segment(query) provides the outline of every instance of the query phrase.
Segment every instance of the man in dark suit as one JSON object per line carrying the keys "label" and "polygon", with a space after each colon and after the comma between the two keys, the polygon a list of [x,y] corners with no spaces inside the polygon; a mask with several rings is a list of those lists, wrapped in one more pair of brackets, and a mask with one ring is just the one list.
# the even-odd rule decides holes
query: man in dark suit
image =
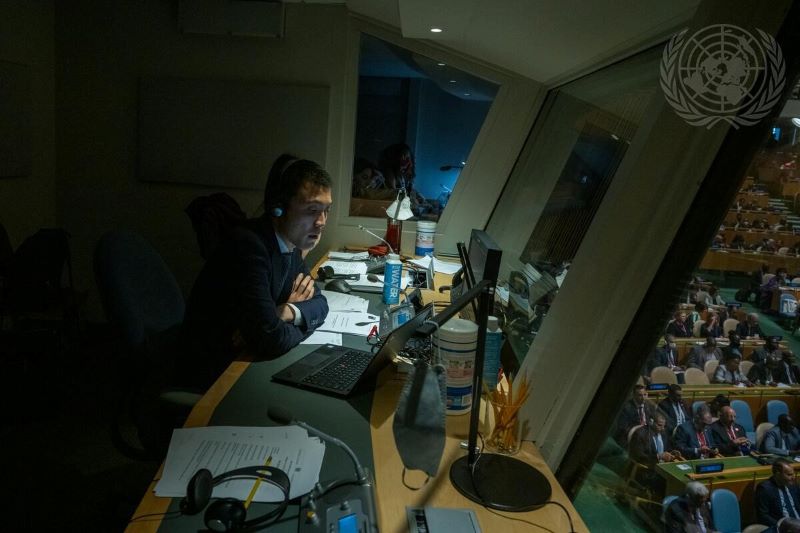
{"label": "man in dark suit", "polygon": [[723,456],[739,456],[749,453],[749,444],[744,427],[736,422],[736,412],[729,406],[723,406],[720,411],[720,418],[710,426],[713,444],[720,452]]}
{"label": "man in dark suit", "polygon": [[667,397],[658,404],[658,409],[666,416],[666,427],[667,433],[671,435],[676,427],[691,419],[691,416],[682,399],[682,388],[676,384],[671,384],[669,387]]}
{"label": "man in dark suit", "polygon": [[687,318],[687,314],[683,311],[679,311],[675,313],[674,318],[667,326],[666,333],[673,335],[675,337],[679,337],[683,338],[692,337],[692,325]]}
{"label": "man in dark suit", "polygon": [[664,532],[669,533],[707,533],[713,531],[712,518],[708,504],[709,496],[709,491],[702,483],[695,481],[687,483],[684,495],[673,500],[667,508],[664,515],[665,527]]}
{"label": "man in dark suit", "polygon": [[780,363],[783,361],[775,356],[769,355],[764,360],[760,360],[754,364],[748,373],[747,378],[756,385],[775,386],[781,381]]}
{"label": "man in dark suit", "polygon": [[645,387],[639,384],[635,385],[631,399],[624,404],[618,416],[617,421],[615,435],[615,439],[620,446],[626,449],[628,448],[628,434],[633,427],[640,425],[646,425],[649,419],[652,418],[656,411],[656,407],[647,400],[647,395]]}
{"label": "man in dark suit", "polygon": [[779,340],[773,337],[767,337],[765,340],[765,345],[752,351],[749,359],[756,363],[763,361],[770,357],[774,357],[778,359],[782,359],[782,354],[779,345]]}
{"label": "man in dark suit", "polygon": [[737,325],[736,332],[743,339],[755,337],[764,337],[758,322],[759,318],[757,313],[749,313],[745,321],[741,322]]}
{"label": "man in dark suit", "polygon": [[304,262],[304,255],[318,243],[325,227],[332,202],[332,182],[327,172],[316,163],[284,155],[274,164],[269,176],[264,197],[265,213],[262,217],[250,220],[233,231],[231,237],[222,242],[205,265],[196,281],[187,304],[184,326],[187,349],[179,369],[185,379],[198,387],[208,388],[239,352],[245,350],[256,359],[275,359],[298,344],[323,323],[328,311],[327,301],[315,285]]}
{"label": "man in dark suit", "polygon": [[672,445],[669,434],[666,430],[666,418],[662,413],[658,412],[649,419],[647,425],[640,427],[632,434],[629,445],[629,452],[631,459],[646,466],[649,469],[638,472],[638,482],[652,487],[660,493],[665,487],[664,479],[652,470],[657,463],[674,460],[670,452]]}
{"label": "man in dark suit", "polygon": [[710,428],[712,421],[712,417],[708,405],[701,405],[697,409],[692,419],[677,427],[674,436],[674,444],[683,457],[687,459],[693,459],[713,457],[718,455],[718,450],[714,449],[714,443]]}
{"label": "man in dark suit", "polygon": [[678,356],[677,347],[673,334],[664,334],[664,345],[656,347],[648,360],[647,371],[648,377],[653,368],[661,366],[669,368],[676,372],[676,376],[679,382],[683,382],[683,368],[677,362]]}
{"label": "man in dark suit", "polygon": [[717,343],[715,337],[707,337],[705,343],[701,346],[697,346],[693,347],[688,357],[688,366],[702,370],[705,370],[705,364],[711,360],[722,360],[723,356],[721,349],[717,347]]}
{"label": "man in dark suit", "polygon": [[784,456],[791,456],[800,453],[800,433],[789,415],[785,414],[781,414],[778,418],[777,424],[765,433],[761,445],[761,451],[765,453]]}
{"label": "man in dark suit", "polygon": [[795,482],[795,472],[791,462],[787,459],[779,458],[772,464],[772,477],[758,485],[755,492],[755,504],[758,523],[777,529],[777,522],[785,517],[800,518],[800,492]]}
{"label": "man in dark suit", "polygon": [[793,353],[790,349],[782,352],[782,359],[778,364],[778,371],[776,372],[779,382],[790,385],[795,385],[800,384],[800,370],[795,363],[795,358]]}

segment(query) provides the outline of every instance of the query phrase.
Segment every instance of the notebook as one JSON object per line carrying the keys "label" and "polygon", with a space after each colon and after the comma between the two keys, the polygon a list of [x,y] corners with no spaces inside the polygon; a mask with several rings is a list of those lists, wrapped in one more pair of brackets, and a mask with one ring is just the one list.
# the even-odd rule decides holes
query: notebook
{"label": "notebook", "polygon": [[429,304],[407,322],[392,331],[376,353],[347,347],[327,344],[321,346],[272,376],[273,381],[336,396],[345,397],[372,384],[376,374],[392,361],[395,355],[401,351],[417,329],[431,314],[433,305]]}

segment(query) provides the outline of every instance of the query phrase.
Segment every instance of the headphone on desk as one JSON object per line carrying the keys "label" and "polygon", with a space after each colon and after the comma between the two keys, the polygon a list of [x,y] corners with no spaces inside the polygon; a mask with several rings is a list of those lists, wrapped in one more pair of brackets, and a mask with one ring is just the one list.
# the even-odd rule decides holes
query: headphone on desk
{"label": "headphone on desk", "polygon": [[[181,514],[194,515],[205,510],[204,523],[209,530],[217,532],[238,531],[248,531],[264,524],[271,519],[276,519],[282,515],[288,505],[290,482],[287,474],[277,468],[269,466],[250,466],[229,471],[214,477],[209,470],[204,468],[197,471],[188,483],[186,497],[180,501]],[[213,487],[227,481],[237,479],[255,479],[278,488],[283,493],[283,500],[277,508],[261,516],[248,520],[246,518],[247,511],[242,501],[235,498],[221,498],[211,502]]]}

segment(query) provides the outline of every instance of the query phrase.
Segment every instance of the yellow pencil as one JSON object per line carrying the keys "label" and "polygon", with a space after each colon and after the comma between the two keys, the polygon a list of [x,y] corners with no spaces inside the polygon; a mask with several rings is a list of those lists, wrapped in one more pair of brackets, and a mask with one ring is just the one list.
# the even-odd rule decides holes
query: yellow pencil
{"label": "yellow pencil", "polygon": [[[253,486],[244,503],[245,510],[247,509],[251,503],[261,483],[261,478],[259,477],[255,481]],[[264,466],[270,466],[272,459],[271,455],[267,458]]]}

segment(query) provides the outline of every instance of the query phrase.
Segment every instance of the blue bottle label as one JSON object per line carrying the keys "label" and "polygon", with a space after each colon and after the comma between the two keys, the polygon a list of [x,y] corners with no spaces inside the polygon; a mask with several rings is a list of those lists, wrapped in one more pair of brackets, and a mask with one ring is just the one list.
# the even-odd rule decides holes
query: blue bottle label
{"label": "blue bottle label", "polygon": [[402,268],[402,262],[387,261],[385,267],[384,276],[383,299],[385,304],[394,304],[399,303],[399,298],[401,282]]}

